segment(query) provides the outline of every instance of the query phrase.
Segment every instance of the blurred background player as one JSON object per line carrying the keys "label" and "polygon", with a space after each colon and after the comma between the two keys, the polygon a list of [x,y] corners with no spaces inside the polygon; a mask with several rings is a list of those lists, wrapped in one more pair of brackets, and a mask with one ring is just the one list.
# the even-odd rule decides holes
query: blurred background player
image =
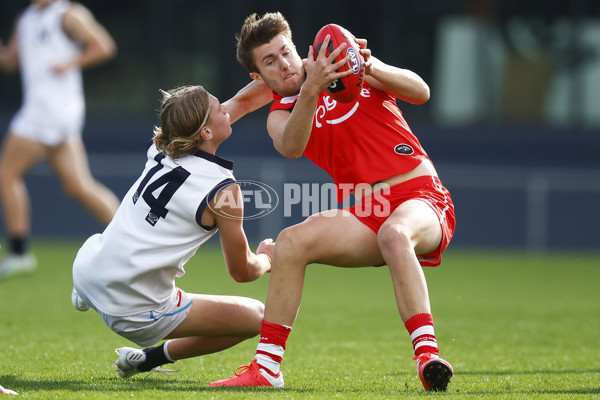
{"label": "blurred background player", "polygon": [[28,240],[30,233],[30,203],[23,176],[42,160],[46,158],[66,193],[82,205],[105,227],[110,221],[120,203],[114,194],[92,177],[81,136],[84,120],[85,107],[81,73],[82,69],[100,64],[114,57],[116,50],[115,43],[104,27],[99,24],[89,10],[79,4],[61,0],[32,0],[30,5],[16,20],[13,33],[7,44],[0,43],[0,68],[10,73],[20,68],[23,91],[23,104],[11,121],[4,139],[0,156],[0,193],[6,230],[9,237],[8,255],[0,261],[0,278],[34,270],[36,266],[36,258],[28,250]]}
{"label": "blurred background player", "polygon": [[115,364],[119,376],[125,378],[177,360],[221,351],[259,333],[264,307],[260,301],[245,297],[189,294],[175,286],[175,278],[185,275],[184,265],[218,230],[225,262],[230,276],[240,282],[254,281],[270,270],[274,244],[271,239],[262,240],[255,254],[250,250],[243,227],[243,194],[233,175],[233,163],[215,155],[217,149],[231,134],[231,124],[247,113],[271,101],[270,91],[263,85],[253,82],[222,105],[201,86],[182,87],[165,93],[160,113],[160,128],[156,128],[153,142],[148,145],[146,166],[142,174],[127,193],[112,221],[103,233],[91,236],[79,251],[73,265],[73,305],[84,312],[89,306],[95,309],[114,332],[141,346],[150,346],[165,338],[174,339],[157,346],[142,350],[130,347],[116,349],[119,356]]}
{"label": "blurred background player", "polygon": [[265,314],[255,357],[248,367],[231,378],[211,383],[210,386],[267,386],[282,387],[284,383],[280,367],[287,341],[299,309],[307,264],[317,263],[349,268],[387,264],[391,274],[398,310],[412,341],[420,379],[426,390],[446,390],[453,371],[449,363],[439,357],[426,281],[421,266],[437,266],[454,232],[454,208],[448,191],[443,187],[427,154],[411,131],[396,104],[396,98],[420,105],[429,99],[429,87],[416,73],[388,65],[373,57],[364,40],[358,40],[365,63],[365,83],[358,100],[349,104],[333,101],[325,90],[333,81],[353,72],[337,72],[351,57],[333,63],[343,49],[343,44],[326,57],[329,39],[325,39],[316,60],[313,46],[309,50],[307,59],[304,63],[294,46],[289,24],[280,13],[267,13],[259,19],[255,13],[246,19],[238,37],[237,57],[256,81],[266,83],[275,93],[267,123],[267,128],[276,149],[289,159],[305,156],[332,176],[338,189],[338,202],[342,202],[351,191],[359,202],[356,206],[340,210],[335,209],[315,214],[300,224],[285,229],[278,236],[266,302]]}

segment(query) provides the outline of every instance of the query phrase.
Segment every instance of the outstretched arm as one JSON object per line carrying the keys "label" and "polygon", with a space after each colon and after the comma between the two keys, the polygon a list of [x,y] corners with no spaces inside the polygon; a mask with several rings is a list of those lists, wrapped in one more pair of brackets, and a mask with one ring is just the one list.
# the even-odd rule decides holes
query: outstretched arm
{"label": "outstretched arm", "polygon": [[253,253],[249,247],[243,227],[243,199],[240,187],[236,184],[231,184],[217,194],[203,214],[203,223],[212,224],[213,221],[219,230],[222,250],[228,271],[231,277],[238,282],[247,282],[256,280],[265,273],[270,271],[274,247],[274,242],[270,239],[263,240],[257,250],[257,254]]}
{"label": "outstretched arm", "polygon": [[409,70],[396,67],[386,64],[371,55],[371,51],[366,47],[367,43],[367,39],[357,39],[361,49],[361,53],[365,61],[365,68],[366,80],[372,87],[390,94],[404,101],[415,104],[422,104],[428,101],[430,96],[429,87],[422,78],[415,73]]}
{"label": "outstretched arm", "polygon": [[230,121],[232,124],[245,115],[262,107],[272,101],[273,97],[271,89],[265,84],[254,81],[254,80],[237,92],[235,96],[228,100],[222,103],[222,107],[230,114]]}

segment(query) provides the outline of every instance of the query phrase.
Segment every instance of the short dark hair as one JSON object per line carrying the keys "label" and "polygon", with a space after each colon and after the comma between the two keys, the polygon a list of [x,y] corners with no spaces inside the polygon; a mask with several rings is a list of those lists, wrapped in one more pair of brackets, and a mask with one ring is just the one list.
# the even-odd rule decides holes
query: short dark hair
{"label": "short dark hair", "polygon": [[253,57],[253,51],[255,48],[268,43],[277,35],[282,34],[292,42],[292,33],[289,24],[280,12],[266,13],[258,19],[256,12],[246,18],[239,34],[236,35],[237,47],[237,60],[250,72],[259,72]]}

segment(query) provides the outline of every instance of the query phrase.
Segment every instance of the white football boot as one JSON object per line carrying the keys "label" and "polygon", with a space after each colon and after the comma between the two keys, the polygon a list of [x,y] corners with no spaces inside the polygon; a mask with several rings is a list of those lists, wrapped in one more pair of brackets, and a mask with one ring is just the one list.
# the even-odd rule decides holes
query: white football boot
{"label": "white football boot", "polygon": [[10,254],[3,258],[0,262],[0,280],[21,274],[25,274],[33,272],[37,266],[37,260],[33,254],[28,253],[20,255],[14,254]]}
{"label": "white football boot", "polygon": [[146,353],[142,350],[129,347],[123,347],[115,350],[118,355],[118,359],[113,363],[117,369],[117,374],[122,378],[128,378],[139,373],[147,372],[149,377],[154,372],[158,372],[167,375],[171,375],[175,372],[179,372],[179,370],[175,370],[163,369],[159,367],[155,367],[149,371],[141,371],[138,369],[139,365],[146,361]]}
{"label": "white football boot", "polygon": [[79,295],[75,288],[72,289],[71,299],[73,307],[79,311],[86,311],[90,309],[89,305],[84,302]]}

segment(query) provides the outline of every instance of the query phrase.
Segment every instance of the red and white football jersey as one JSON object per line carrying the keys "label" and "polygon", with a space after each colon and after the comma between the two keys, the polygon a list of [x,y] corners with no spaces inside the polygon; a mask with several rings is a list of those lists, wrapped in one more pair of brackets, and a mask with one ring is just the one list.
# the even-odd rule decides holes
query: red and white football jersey
{"label": "red and white football jersey", "polygon": [[[358,184],[373,183],[414,169],[428,156],[418,140],[411,131],[396,103],[395,97],[372,87],[365,82],[357,101],[350,103],[342,103],[334,101],[325,90],[320,95],[317,108],[313,120],[311,135],[303,154],[332,177],[337,187],[337,200],[341,203]],[[274,93],[274,101],[271,107],[271,112],[278,110],[292,110],[299,96],[282,97]]]}

